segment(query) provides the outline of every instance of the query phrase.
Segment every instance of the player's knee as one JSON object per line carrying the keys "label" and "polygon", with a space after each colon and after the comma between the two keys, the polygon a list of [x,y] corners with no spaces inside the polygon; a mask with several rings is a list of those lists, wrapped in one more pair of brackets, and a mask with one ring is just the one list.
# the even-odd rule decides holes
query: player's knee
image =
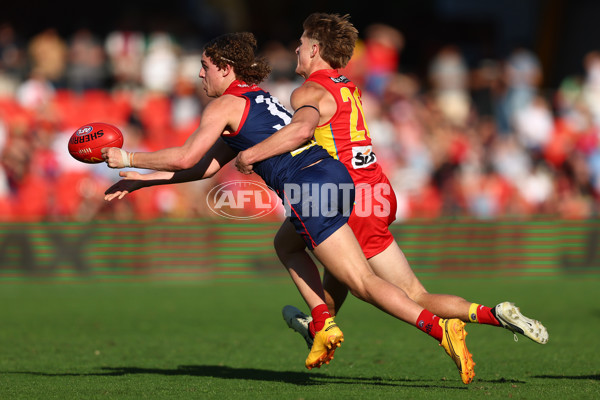
{"label": "player's knee", "polygon": [[348,284],[348,288],[352,295],[363,301],[370,302],[373,298],[373,293],[371,293],[373,287],[371,284],[372,280],[377,278],[374,274],[367,274],[364,276],[360,277],[360,279],[357,279]]}
{"label": "player's knee", "polygon": [[426,298],[429,294],[426,289],[422,286],[418,284],[418,287],[410,288],[406,292],[409,298],[415,302],[421,305],[425,302]]}
{"label": "player's knee", "polygon": [[352,295],[359,299],[364,301],[369,302],[369,296],[367,291],[363,288],[359,287],[354,287],[356,288],[350,288],[349,290]]}

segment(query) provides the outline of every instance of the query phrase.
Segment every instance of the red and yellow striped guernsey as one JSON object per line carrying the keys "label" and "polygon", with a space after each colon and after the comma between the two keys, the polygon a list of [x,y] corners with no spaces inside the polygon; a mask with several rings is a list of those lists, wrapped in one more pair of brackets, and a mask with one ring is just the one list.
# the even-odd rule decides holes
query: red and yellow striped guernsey
{"label": "red and yellow striped guernsey", "polygon": [[306,81],[318,83],[331,93],[337,104],[337,110],[330,120],[316,128],[315,133],[315,138],[318,144],[325,148],[330,155],[344,163],[349,171],[355,183],[365,182],[370,183],[381,175],[382,171],[372,147],[371,139],[363,111],[361,96],[361,91],[347,78],[334,69],[318,70],[310,75]]}

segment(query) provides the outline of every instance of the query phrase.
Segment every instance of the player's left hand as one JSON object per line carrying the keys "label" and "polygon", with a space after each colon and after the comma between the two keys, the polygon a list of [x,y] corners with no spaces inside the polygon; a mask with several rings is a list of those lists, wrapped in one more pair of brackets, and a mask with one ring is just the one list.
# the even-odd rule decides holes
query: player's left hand
{"label": "player's left hand", "polygon": [[129,153],[124,150],[120,148],[114,147],[109,147],[103,148],[101,150],[102,155],[106,162],[109,168],[123,168],[128,167]]}
{"label": "player's left hand", "polygon": [[127,194],[139,189],[145,187],[145,181],[148,179],[146,174],[141,174],[135,171],[122,171],[118,174],[124,178],[119,181],[106,190],[104,199],[107,201],[110,201],[116,198],[119,199],[123,199]]}
{"label": "player's left hand", "polygon": [[238,154],[235,161],[235,165],[238,170],[239,171],[244,174],[252,174],[253,172],[253,165],[248,163],[245,156],[246,155],[245,151],[242,151],[238,153]]}

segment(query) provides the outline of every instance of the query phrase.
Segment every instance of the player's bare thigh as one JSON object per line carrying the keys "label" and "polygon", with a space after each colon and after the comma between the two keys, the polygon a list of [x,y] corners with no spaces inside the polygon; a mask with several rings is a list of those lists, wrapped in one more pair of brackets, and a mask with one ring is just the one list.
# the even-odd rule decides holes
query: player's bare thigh
{"label": "player's bare thigh", "polygon": [[371,267],[376,275],[402,289],[413,301],[417,296],[427,292],[416,276],[411,268],[407,259],[397,243],[394,240],[384,251],[372,257],[368,260]]}
{"label": "player's bare thigh", "polygon": [[291,254],[298,252],[305,251],[306,245],[304,241],[296,231],[294,226],[287,217],[276,234],[274,240],[274,245],[278,254]]}
{"label": "player's bare thigh", "polygon": [[374,273],[366,259],[352,231],[349,226],[345,224],[313,250],[314,254],[324,267],[338,280],[345,285],[352,291],[364,291],[363,283],[365,278],[370,275],[373,276]]}

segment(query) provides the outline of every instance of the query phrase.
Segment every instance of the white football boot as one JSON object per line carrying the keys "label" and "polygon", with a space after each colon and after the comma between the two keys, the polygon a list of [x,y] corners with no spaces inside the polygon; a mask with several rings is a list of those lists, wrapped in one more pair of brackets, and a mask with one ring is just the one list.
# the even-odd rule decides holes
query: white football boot
{"label": "white football boot", "polygon": [[491,311],[503,327],[515,333],[514,337],[516,342],[518,339],[516,333],[521,334],[538,343],[543,344],[547,343],[549,336],[547,329],[543,326],[541,322],[525,317],[520,311],[520,309],[510,302],[504,302],[497,305]]}
{"label": "white football boot", "polygon": [[301,335],[305,340],[309,350],[312,348],[314,340],[310,335],[309,324],[312,320],[312,317],[305,314],[297,308],[290,305],[286,305],[282,310],[282,315],[289,328],[293,329]]}

